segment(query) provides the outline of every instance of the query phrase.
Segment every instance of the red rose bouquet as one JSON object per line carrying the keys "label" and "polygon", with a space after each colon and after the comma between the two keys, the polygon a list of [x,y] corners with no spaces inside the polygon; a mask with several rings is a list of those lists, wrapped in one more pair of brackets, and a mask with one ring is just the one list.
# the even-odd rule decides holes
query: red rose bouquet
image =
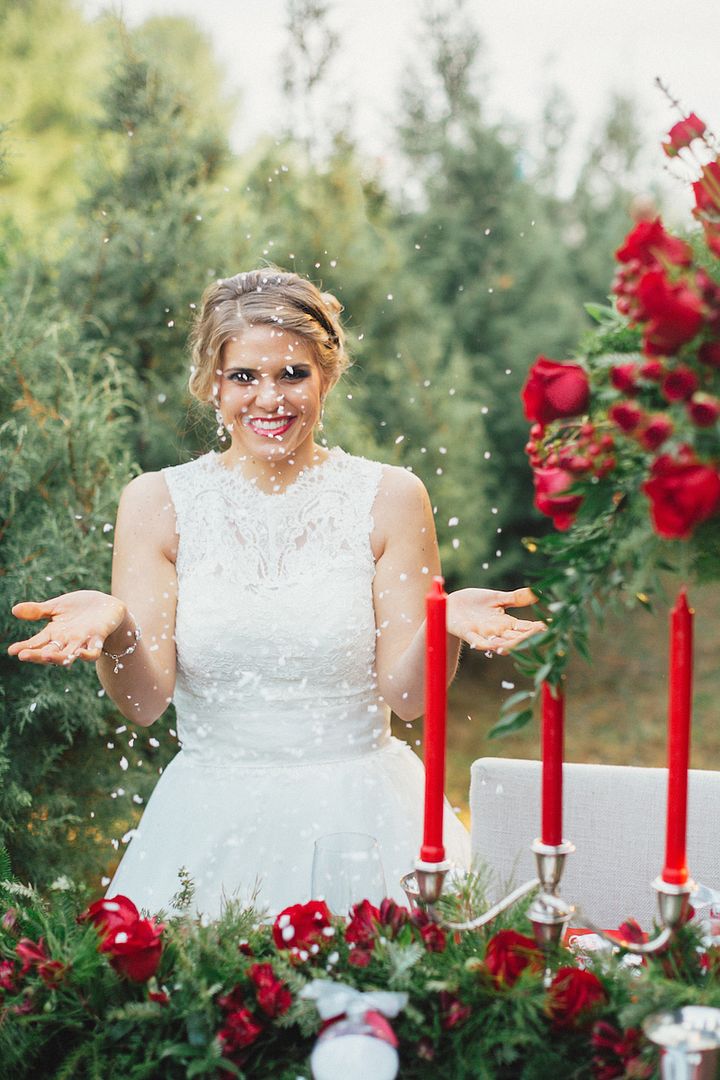
{"label": "red rose bouquet", "polygon": [[[585,654],[589,611],[605,601],[650,603],[661,570],[675,570],[701,581],[720,577],[720,148],[701,119],[690,113],[672,128],[663,147],[667,155],[691,170],[695,220],[702,226],[680,238],[667,229],[659,216],[637,221],[615,253],[617,263],[612,306],[586,306],[596,325],[571,362],[539,357],[531,368],[521,395],[530,429],[526,450],[533,473],[536,508],[553,521],[554,531],[526,544],[548,556],[551,570],[541,572],[535,586],[546,605],[549,630],[514,654],[520,672],[556,683],[573,645]],[[510,698],[498,728],[517,727],[531,719],[530,692]]]}

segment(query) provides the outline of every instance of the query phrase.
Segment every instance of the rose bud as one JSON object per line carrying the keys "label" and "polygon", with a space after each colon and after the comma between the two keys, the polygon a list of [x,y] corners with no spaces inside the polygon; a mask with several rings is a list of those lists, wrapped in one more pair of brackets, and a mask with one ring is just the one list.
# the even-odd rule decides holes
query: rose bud
{"label": "rose bud", "polygon": [[713,367],[720,368],[720,342],[706,342],[700,348],[698,352],[698,359],[703,363]]}
{"label": "rose bud", "polygon": [[674,429],[673,425],[670,419],[662,415],[657,415],[649,418],[637,435],[639,441],[645,449],[653,451],[659,447],[672,433]]}
{"label": "rose bud", "polygon": [[636,381],[637,369],[635,364],[629,363],[622,365],[616,365],[611,368],[611,382],[614,387],[624,393],[633,394],[637,392]]}
{"label": "rose bud", "polygon": [[685,343],[693,338],[701,328],[703,320],[703,308],[700,298],[682,282],[674,284],[668,279],[663,269],[647,271],[640,280],[638,287],[638,299],[641,310],[638,318],[646,324],[643,330],[643,351],[648,357],[673,355]]}
{"label": "rose bud", "polygon": [[621,315],[625,316],[629,315],[632,307],[631,303],[626,297],[620,297],[616,302],[616,306],[617,310]]}
{"label": "rose bud", "polygon": [[589,471],[592,467],[592,462],[590,457],[582,455],[575,455],[570,458],[567,468],[574,473],[583,473]]}
{"label": "rose bud", "polygon": [[694,372],[685,365],[680,365],[672,371],[668,372],[663,381],[661,390],[664,397],[670,402],[683,401],[691,397],[698,387],[698,379]]}
{"label": "rose bud", "polygon": [[673,126],[668,133],[668,141],[662,144],[665,153],[670,157],[676,156],[680,150],[689,146],[697,138],[702,137],[706,130],[706,125],[696,114],[692,113]]}
{"label": "rose bud", "polygon": [[615,444],[613,437],[609,434],[606,434],[601,437],[600,441],[600,445],[602,449],[606,450],[614,448]]}
{"label": "rose bud", "polygon": [[586,422],[581,425],[580,429],[580,433],[582,437],[588,438],[593,436],[595,432],[595,428],[594,424],[590,422]]}
{"label": "rose bud", "polygon": [[631,432],[636,428],[643,418],[643,412],[638,406],[631,402],[621,402],[613,405],[610,409],[608,414],[611,421],[617,425],[626,434]]}
{"label": "rose bud", "polygon": [[616,460],[614,456],[609,456],[596,468],[596,474],[598,478],[602,478],[614,469],[616,465]]}
{"label": "rose bud", "polygon": [[656,359],[649,359],[640,367],[640,375],[644,378],[653,381],[661,381],[665,373],[664,367],[660,360]]}
{"label": "rose bud", "polygon": [[583,414],[587,410],[590,392],[587,374],[579,364],[561,363],[540,355],[531,368],[521,393],[526,419],[543,425],[556,419]]}
{"label": "rose bud", "polygon": [[527,455],[531,454],[535,452],[536,447],[536,443],[532,441],[528,441],[525,445],[524,450]]}
{"label": "rose bud", "polygon": [[702,169],[702,179],[692,184],[696,202],[696,210],[705,213],[712,213],[720,211],[720,163],[716,160],[705,164]]}
{"label": "rose bud", "polygon": [[687,409],[693,423],[699,427],[711,427],[716,423],[720,414],[720,404],[717,399],[705,394],[696,394],[687,404]]}
{"label": "rose bud", "polygon": [[633,267],[635,274],[643,267],[656,266],[660,260],[678,265],[689,265],[692,257],[691,249],[688,244],[666,232],[659,216],[650,222],[646,220],[639,222],[626,238],[624,243],[615,253],[617,259]]}

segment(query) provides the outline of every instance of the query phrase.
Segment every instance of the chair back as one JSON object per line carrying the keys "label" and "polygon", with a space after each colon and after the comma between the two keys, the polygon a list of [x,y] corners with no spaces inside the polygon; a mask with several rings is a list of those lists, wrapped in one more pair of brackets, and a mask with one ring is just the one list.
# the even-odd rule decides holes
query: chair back
{"label": "chair back", "polygon": [[[644,929],[650,929],[657,912],[656,895],[650,884],[663,869],[667,789],[667,769],[568,763],[564,765],[564,838],[573,842],[577,851],[568,857],[560,891],[564,899],[579,906],[581,913],[572,925],[583,926],[582,914],[601,927],[612,930],[629,917],[635,918]],[[508,883],[519,884],[537,874],[530,844],[540,833],[541,762],[498,758],[482,758],[472,763],[470,792],[472,855],[493,871],[493,897],[503,894]],[[720,772],[691,770],[689,781],[687,858],[690,875],[697,882],[720,891]]]}

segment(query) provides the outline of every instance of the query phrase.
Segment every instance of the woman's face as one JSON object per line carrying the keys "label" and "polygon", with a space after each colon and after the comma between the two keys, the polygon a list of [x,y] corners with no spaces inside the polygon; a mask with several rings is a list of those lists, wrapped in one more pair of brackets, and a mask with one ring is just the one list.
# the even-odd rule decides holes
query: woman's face
{"label": "woman's face", "polygon": [[230,433],[234,450],[252,457],[271,461],[283,459],[313,444],[313,430],[319,419],[325,388],[325,382],[310,344],[298,334],[271,325],[255,325],[244,330],[225,344],[222,350],[221,372],[217,377],[217,396],[224,424]]}

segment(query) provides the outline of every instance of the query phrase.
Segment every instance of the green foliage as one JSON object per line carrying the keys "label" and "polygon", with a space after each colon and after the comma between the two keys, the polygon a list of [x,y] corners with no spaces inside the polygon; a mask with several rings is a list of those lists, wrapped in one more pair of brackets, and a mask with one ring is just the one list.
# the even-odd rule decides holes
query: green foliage
{"label": "green foliage", "polygon": [[6,295],[0,306],[0,349],[4,358],[0,383],[0,413],[6,418],[0,427],[0,524],[3,546],[0,668],[2,672],[0,739],[0,817],[3,835],[20,876],[46,885],[63,871],[100,875],[108,857],[107,840],[118,808],[108,797],[119,777],[116,760],[104,749],[114,711],[98,695],[97,679],[91,665],[77,664],[64,673],[33,665],[22,665],[5,654],[9,643],[33,634],[39,627],[14,619],[9,608],[20,599],[41,599],[74,589],[102,587],[109,580],[112,528],[119,487],[130,477],[132,463],[127,448],[133,385],[111,349],[94,350],[85,342],[78,322],[66,313],[48,311],[42,324],[30,317],[33,280],[21,294]]}
{"label": "green foliage", "polygon": [[[0,962],[3,966],[3,1022],[0,1026],[1,1076],[122,1080],[217,1076],[220,1067],[237,1076],[309,1077],[309,1056],[322,1023],[313,1003],[299,994],[312,979],[329,979],[362,991],[380,988],[405,991],[409,1000],[392,1024],[398,1037],[402,1077],[416,1078],[509,1080],[517,1076],[578,1078],[590,1075],[594,1050],[591,1040],[595,1022],[637,1028],[650,1013],[688,1003],[719,1006],[718,947],[704,941],[695,925],[680,927],[669,948],[639,969],[622,965],[620,955],[594,952],[591,967],[600,996],[591,1008],[556,1024],[550,1010],[559,1006],[544,984],[545,961],[527,940],[516,946],[523,961],[512,976],[500,974],[488,959],[488,948],[500,928],[531,934],[522,904],[486,929],[443,936],[442,948],[430,948],[423,932],[428,917],[422,912],[401,924],[370,922],[362,948],[370,953],[366,965],[352,963],[353,952],[362,946],[347,941],[345,919],[332,919],[333,936],[319,938],[318,949],[296,957],[274,943],[271,927],[253,911],[230,901],[219,919],[207,924],[186,914],[165,921],[157,972],[145,982],[131,982],[112,968],[110,954],[99,951],[103,932],[77,917],[88,900],[88,888],[66,881],[45,900],[15,882],[0,880],[6,914],[0,926]],[[218,1035],[228,1016],[221,1000],[230,992],[261,1028],[236,1067],[224,1054]],[[274,1018],[265,1011],[250,975],[253,964],[268,964],[290,993],[289,1008]],[[485,910],[485,872],[470,875],[460,895],[443,897],[443,917],[456,920]],[[19,940],[35,942],[54,966],[49,974],[40,956],[20,974]],[[561,947],[546,957],[551,973],[580,965],[574,953]],[[647,1064],[654,1063],[654,1051],[648,1043],[637,1047]]]}

